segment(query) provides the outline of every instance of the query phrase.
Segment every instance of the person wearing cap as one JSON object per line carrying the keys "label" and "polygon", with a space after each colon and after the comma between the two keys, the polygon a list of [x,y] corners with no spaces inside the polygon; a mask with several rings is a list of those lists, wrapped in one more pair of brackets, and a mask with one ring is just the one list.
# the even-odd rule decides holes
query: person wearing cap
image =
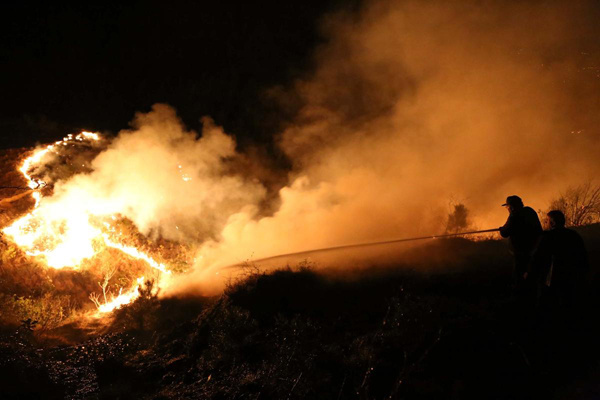
{"label": "person wearing cap", "polygon": [[537,214],[531,207],[525,207],[520,197],[514,195],[508,197],[503,205],[508,209],[509,216],[506,222],[499,230],[502,237],[509,238],[512,252],[514,256],[514,283],[517,289],[522,288],[525,281],[531,273],[531,264],[533,254],[540,240],[543,230]]}

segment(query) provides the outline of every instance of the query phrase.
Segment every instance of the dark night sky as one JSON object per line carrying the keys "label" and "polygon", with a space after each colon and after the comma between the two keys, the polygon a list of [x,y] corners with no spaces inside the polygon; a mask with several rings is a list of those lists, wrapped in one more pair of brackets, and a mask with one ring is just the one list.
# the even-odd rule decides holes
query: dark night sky
{"label": "dark night sky", "polygon": [[163,102],[173,105],[190,129],[198,129],[200,116],[210,115],[243,144],[258,141],[267,142],[282,117],[275,103],[264,92],[275,85],[285,85],[309,70],[314,49],[323,39],[319,35],[318,22],[325,13],[344,7],[356,6],[358,1],[329,0],[323,1],[292,0],[281,2],[198,2],[140,1],[124,5],[82,2],[77,5],[18,3],[4,6],[0,20],[1,32],[0,74],[3,102],[0,108],[0,148],[34,145],[36,141],[47,142],[79,129],[116,132],[126,127],[136,111],[147,111],[153,103]]}

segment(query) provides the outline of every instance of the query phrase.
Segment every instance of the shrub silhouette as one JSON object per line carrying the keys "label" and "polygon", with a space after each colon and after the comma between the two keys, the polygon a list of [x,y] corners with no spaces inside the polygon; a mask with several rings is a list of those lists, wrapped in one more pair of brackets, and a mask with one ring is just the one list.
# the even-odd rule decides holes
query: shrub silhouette
{"label": "shrub silhouette", "polygon": [[571,186],[567,188],[565,192],[551,202],[548,211],[553,210],[559,210],[563,212],[565,216],[567,226],[580,226],[600,222],[600,185],[593,184],[592,182],[587,182],[578,186]]}
{"label": "shrub silhouette", "polygon": [[446,233],[458,233],[466,230],[470,226],[469,215],[469,211],[465,205],[461,203],[455,204],[452,213],[449,214],[446,225]]}

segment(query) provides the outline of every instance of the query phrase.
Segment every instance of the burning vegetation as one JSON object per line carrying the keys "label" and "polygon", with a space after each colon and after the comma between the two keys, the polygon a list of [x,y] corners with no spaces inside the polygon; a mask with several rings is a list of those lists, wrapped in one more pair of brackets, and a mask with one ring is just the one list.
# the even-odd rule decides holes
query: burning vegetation
{"label": "burning vegetation", "polygon": [[[215,263],[218,241],[245,241],[234,228],[244,222],[249,232],[281,216],[266,216],[251,224],[247,220],[248,194],[220,195],[230,217],[206,222],[197,230],[174,210],[156,226],[148,211],[136,209],[127,189],[135,180],[128,176],[106,181],[102,174],[126,164],[115,164],[110,152],[120,145],[96,134],[81,133],[37,150],[10,151],[4,155],[8,192],[2,203],[5,212],[0,252],[2,258],[0,300],[1,317],[0,348],[5,356],[0,363],[3,389],[10,395],[56,398],[116,397],[135,394],[138,398],[239,398],[243,397],[292,398],[326,397],[331,398],[478,398],[493,393],[497,398],[544,393],[593,393],[592,382],[596,373],[598,320],[584,317],[599,303],[593,291],[586,294],[588,302],[572,319],[573,327],[585,328],[575,341],[572,330],[561,328],[556,320],[542,321],[532,333],[515,322],[509,289],[510,261],[502,242],[488,238],[477,241],[452,239],[406,250],[395,264],[358,270],[347,264],[344,274],[307,263],[296,269],[282,269],[267,273],[250,264],[216,296],[159,297],[191,275],[197,279],[199,266],[205,266],[202,277],[219,274],[230,257]],[[208,168],[201,174],[170,157],[169,180],[176,176],[175,191],[204,179],[203,185],[210,187],[217,177],[237,189],[254,188],[258,199],[265,194],[255,182],[246,183],[227,168]],[[597,191],[591,183],[565,191],[552,205],[572,210],[573,220],[597,223]],[[448,215],[441,214],[439,225],[451,234],[474,225],[466,204],[454,203]],[[599,241],[598,224],[581,229],[591,250],[596,289]],[[228,141],[225,135],[213,131],[211,152]],[[524,335],[542,335],[544,340],[514,344]],[[570,387],[574,379],[583,379],[583,386]],[[151,140],[142,147],[142,153],[156,144]],[[235,155],[225,150],[219,160]],[[174,136],[189,146],[185,135]],[[207,215],[197,211],[191,218]],[[142,118],[156,118],[160,112]]]}
{"label": "burning vegetation", "polygon": [[[577,329],[546,320],[533,331],[514,319],[515,305],[510,302],[510,258],[503,243],[497,240],[477,241],[450,238],[411,250],[410,262],[393,267],[350,271],[343,277],[333,271],[316,271],[311,264],[267,273],[249,266],[244,277],[230,283],[222,295],[211,297],[158,298],[150,282],[140,289],[140,296],[131,305],[115,310],[106,333],[83,332],[72,324],[55,331],[76,344],[42,347],[32,333],[31,321],[23,324],[16,332],[0,332],[0,377],[8,398],[38,397],[53,398],[114,398],[128,395],[143,399],[214,398],[228,399],[261,397],[298,399],[315,398],[461,398],[574,398],[596,394],[599,325],[593,317],[598,301],[597,292],[590,292],[589,303],[570,319]],[[600,233],[597,225],[580,229],[592,251],[592,265],[598,266]],[[534,335],[535,340],[522,342],[523,335]]]}
{"label": "burning vegetation", "polygon": [[[592,383],[598,374],[597,318],[598,290],[600,191],[596,178],[600,167],[597,25],[598,9],[591,1],[571,2],[437,1],[428,2],[381,0],[324,18],[322,29],[328,40],[316,53],[312,69],[288,85],[270,92],[291,117],[281,124],[268,152],[244,147],[206,116],[199,132],[187,128],[170,105],[156,103],[150,111],[137,113],[129,127],[112,137],[90,132],[75,133],[45,147],[9,150],[1,155],[0,318],[0,388],[11,394],[60,398],[120,397],[157,398],[489,398],[524,398],[566,390],[575,378]],[[495,238],[442,240],[376,256],[365,248],[350,250],[348,245],[440,233],[453,234],[499,226],[507,217],[499,202],[517,192],[543,216],[546,204],[565,213],[570,225],[580,226],[591,254],[592,276],[585,306],[563,321],[541,312],[531,324],[514,320],[518,309],[509,289],[511,262],[504,244]],[[306,260],[298,270],[276,265],[268,272],[248,261],[336,246],[344,250],[331,254],[333,268]],[[464,198],[447,209],[447,198]]]}
{"label": "burning vegetation", "polygon": [[[28,272],[16,270],[27,264],[51,285],[60,286],[62,280],[50,271],[40,272],[46,268],[65,271],[61,276],[78,275],[70,291],[89,289],[89,280],[98,279],[98,286],[89,294],[89,298],[96,307],[96,315],[104,314],[129,303],[138,298],[146,280],[153,282],[157,291],[164,276],[176,272],[182,272],[190,261],[186,246],[161,239],[154,241],[142,235],[131,221],[118,214],[107,214],[100,208],[93,209],[93,202],[83,193],[70,201],[47,205],[44,200],[54,194],[55,184],[59,179],[65,180],[77,174],[85,174],[90,172],[89,164],[95,156],[107,146],[104,139],[97,133],[83,132],[77,135],[70,134],[62,140],[35,150],[26,156],[18,168],[26,185],[5,188],[16,190],[23,189],[34,201],[30,209],[3,228],[2,232],[6,237],[2,254],[4,268],[11,268],[12,278]],[[88,309],[87,305],[69,298],[70,294],[62,294],[55,296],[48,289],[38,300],[14,293],[14,305],[5,309],[12,309],[16,315],[25,318],[44,328],[53,328],[77,311],[84,311]],[[17,199],[13,201],[27,202],[26,196],[16,195]],[[165,256],[175,266],[170,268],[165,263]],[[56,293],[65,292],[57,286]]]}

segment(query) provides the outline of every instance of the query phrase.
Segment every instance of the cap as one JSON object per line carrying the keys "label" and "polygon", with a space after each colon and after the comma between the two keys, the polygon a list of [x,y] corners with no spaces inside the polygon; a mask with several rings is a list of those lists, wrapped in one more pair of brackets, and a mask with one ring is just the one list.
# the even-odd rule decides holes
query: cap
{"label": "cap", "polygon": [[501,205],[503,206],[509,206],[507,205],[516,206],[523,205],[522,199],[518,196],[514,195],[510,196],[509,195],[506,199],[506,203],[504,204]]}

